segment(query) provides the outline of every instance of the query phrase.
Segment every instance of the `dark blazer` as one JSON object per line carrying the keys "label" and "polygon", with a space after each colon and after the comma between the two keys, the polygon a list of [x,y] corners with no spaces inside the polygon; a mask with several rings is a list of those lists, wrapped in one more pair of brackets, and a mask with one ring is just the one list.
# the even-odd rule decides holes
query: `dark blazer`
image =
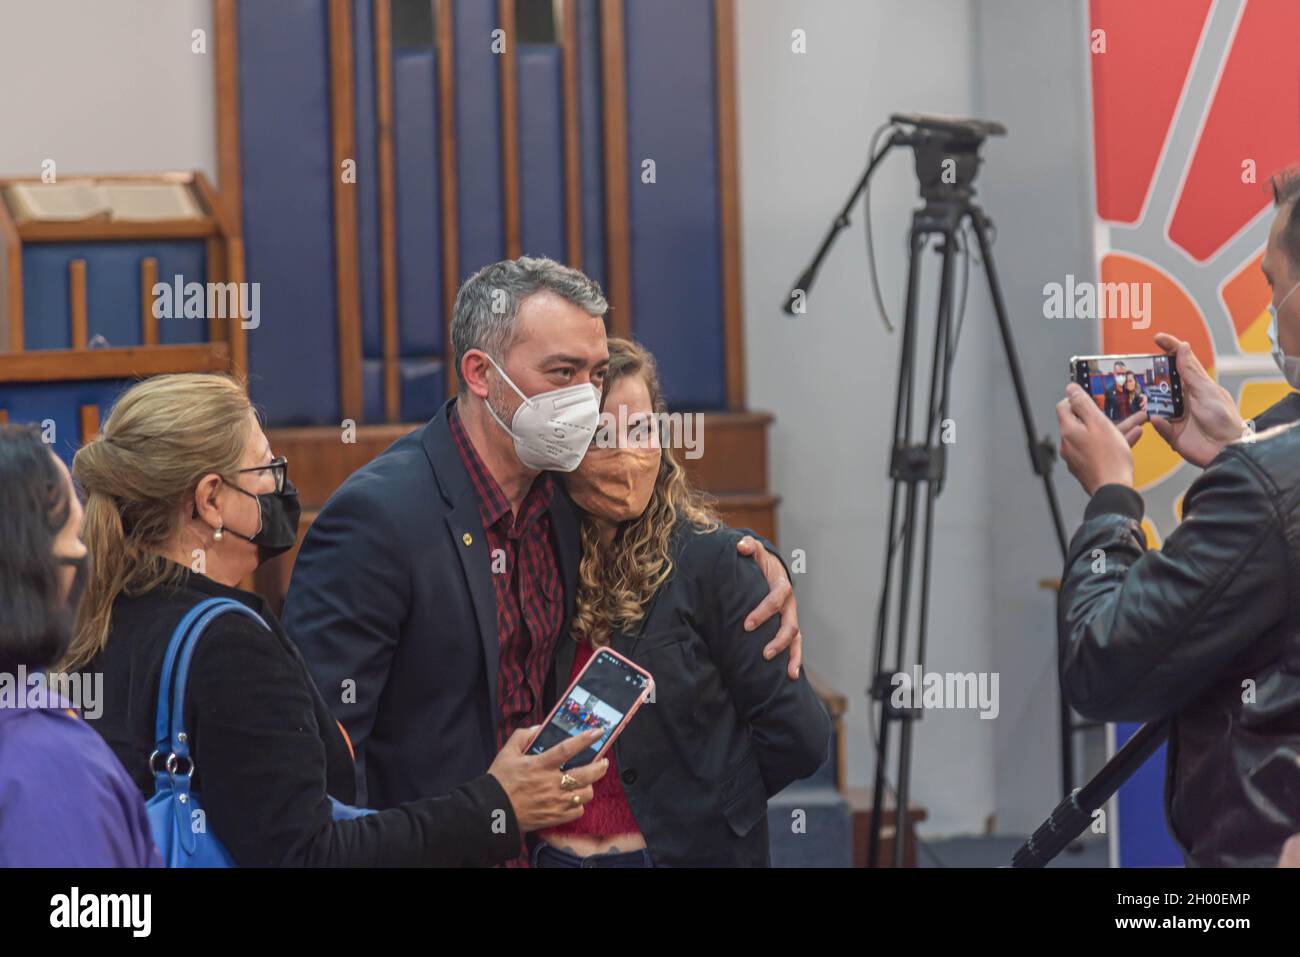
{"label": "dark blazer", "polygon": [[[490,561],[476,493],[446,421],[453,398],[423,427],[399,440],[343,482],[314,521],[297,556],[284,611],[285,623],[334,713],[344,722],[356,750],[362,802],[371,807],[385,807],[446,791],[484,773],[497,753],[499,639]],[[578,516],[570,500],[558,488],[548,511],[565,596],[565,622],[571,617],[579,551]]]}
{"label": "dark blazer", "polygon": [[[611,636],[611,647],[648,670],[655,680],[655,700],[640,709],[613,745],[622,785],[656,866],[766,866],[770,865],[766,800],[794,780],[810,775],[827,759],[831,730],[830,718],[802,672],[796,682],[787,677],[788,651],[766,662],[761,653],[780,625],[775,617],[753,632],[744,632],[743,619],[769,592],[758,565],[735,551],[742,532],[724,527],[704,534],[683,523],[675,531],[672,549],[673,571],[657,592],[639,629]],[[551,684],[551,700],[567,688],[577,646],[567,638],[557,653]]]}
{"label": "dark blazer", "polygon": [[1119,392],[1116,386],[1112,385],[1105,388],[1104,393],[1104,414],[1112,421],[1117,422],[1120,420],[1118,400],[1119,396]]}
{"label": "dark blazer", "polygon": [[520,837],[508,797],[494,777],[484,774],[446,795],[352,820],[333,822],[329,794],[346,804],[355,803],[355,773],[347,742],[309,676],[301,657],[261,597],[186,571],[180,587],[160,586],[137,598],[121,597],[115,602],[108,644],[86,670],[104,675],[104,713],[90,724],[103,736],[146,798],[155,792],[148,759],[154,747],[156,705],[163,659],[174,628],[189,609],[207,597],[230,597],[247,605],[268,621],[270,631],[244,615],[221,615],[207,628],[194,653],[188,679],[185,714],[194,762],[194,786],[202,794],[208,827],[242,866],[306,865],[310,866],[491,865],[517,854]]}
{"label": "dark blazer", "polygon": [[[1062,659],[1062,687],[1071,702],[1084,717],[1112,721],[1146,721],[1171,716],[1166,769],[1166,811],[1170,829],[1190,862],[1200,866],[1274,866],[1285,841],[1297,830],[1289,814],[1259,793],[1249,775],[1280,747],[1300,748],[1300,526],[1300,424],[1281,425],[1224,448],[1185,493],[1182,521],[1158,551],[1147,552],[1141,525],[1143,498],[1127,486],[1105,485],[1095,493],[1071,542],[1058,602],[1058,629],[1067,649]],[[1099,575],[1094,567],[1097,549],[1104,550],[1106,570]],[[1259,693],[1244,694],[1248,681]]]}

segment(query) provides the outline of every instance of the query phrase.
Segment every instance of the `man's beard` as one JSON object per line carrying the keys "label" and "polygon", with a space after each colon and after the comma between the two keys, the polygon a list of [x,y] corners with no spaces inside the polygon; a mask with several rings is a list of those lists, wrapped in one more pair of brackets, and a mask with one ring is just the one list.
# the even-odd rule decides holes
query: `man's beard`
{"label": "man's beard", "polygon": [[505,425],[508,429],[512,429],[514,416],[518,410],[518,405],[509,407],[505,404],[514,394],[498,376],[492,376],[489,381],[489,388],[486,403],[499,421]]}

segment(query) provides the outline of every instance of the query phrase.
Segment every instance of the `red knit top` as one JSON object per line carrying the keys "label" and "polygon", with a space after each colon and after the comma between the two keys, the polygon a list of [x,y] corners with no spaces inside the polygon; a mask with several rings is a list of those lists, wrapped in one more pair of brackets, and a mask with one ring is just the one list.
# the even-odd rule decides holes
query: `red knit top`
{"label": "red knit top", "polygon": [[[596,837],[606,837],[640,832],[623,789],[613,748],[605,752],[610,764],[605,775],[593,784],[593,800],[584,806],[584,814],[575,820],[540,832],[540,837],[552,834],[581,834]],[[594,654],[594,648],[586,641],[579,643],[570,677],[570,684]]]}

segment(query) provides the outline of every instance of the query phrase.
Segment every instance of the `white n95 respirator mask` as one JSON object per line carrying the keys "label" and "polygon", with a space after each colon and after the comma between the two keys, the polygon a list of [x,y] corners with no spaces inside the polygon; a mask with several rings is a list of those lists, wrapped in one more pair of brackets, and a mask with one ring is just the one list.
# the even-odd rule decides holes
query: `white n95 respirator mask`
{"label": "white n95 respirator mask", "polygon": [[570,386],[526,397],[492,357],[487,357],[498,373],[523,401],[514,414],[511,425],[507,426],[488,402],[488,410],[498,425],[512,437],[516,453],[523,464],[532,469],[570,472],[577,468],[591,444],[600,417],[600,392],[595,386],[587,383]]}

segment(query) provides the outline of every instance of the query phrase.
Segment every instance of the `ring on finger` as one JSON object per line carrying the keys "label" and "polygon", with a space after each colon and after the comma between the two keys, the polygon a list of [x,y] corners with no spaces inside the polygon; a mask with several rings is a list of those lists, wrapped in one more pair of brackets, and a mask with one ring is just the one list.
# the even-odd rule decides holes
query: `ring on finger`
{"label": "ring on finger", "polygon": [[563,791],[572,791],[578,788],[578,780],[570,774],[564,773],[562,776],[560,786]]}

